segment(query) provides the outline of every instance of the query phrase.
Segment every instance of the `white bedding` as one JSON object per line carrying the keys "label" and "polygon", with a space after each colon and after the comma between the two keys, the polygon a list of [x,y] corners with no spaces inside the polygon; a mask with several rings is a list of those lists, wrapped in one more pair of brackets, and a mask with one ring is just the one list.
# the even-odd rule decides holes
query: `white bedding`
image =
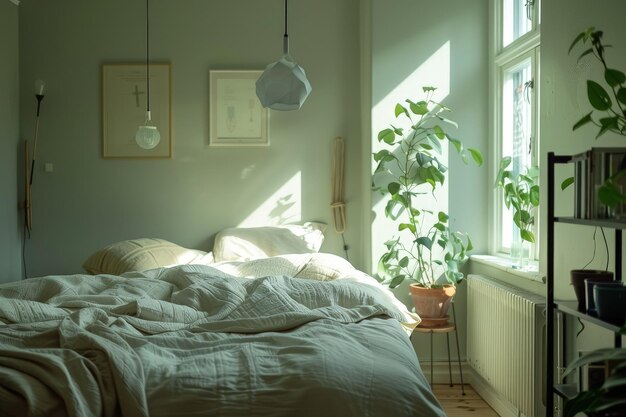
{"label": "white bedding", "polygon": [[189,265],[121,276],[97,275],[53,276],[0,285],[0,416],[7,416],[239,416],[444,416],[420,371],[413,349],[400,322],[414,327],[416,318],[399,306],[393,297],[370,277],[324,254],[289,255],[246,263],[232,262],[212,265]]}

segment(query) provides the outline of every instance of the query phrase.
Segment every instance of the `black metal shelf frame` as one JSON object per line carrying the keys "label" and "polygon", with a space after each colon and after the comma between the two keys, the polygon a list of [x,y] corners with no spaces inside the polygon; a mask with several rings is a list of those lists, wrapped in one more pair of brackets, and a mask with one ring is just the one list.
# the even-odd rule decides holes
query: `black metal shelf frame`
{"label": "black metal shelf frame", "polygon": [[[559,223],[610,228],[615,230],[614,264],[615,280],[622,280],[622,229],[626,229],[626,223],[609,219],[587,219],[571,217],[556,217],[554,198],[555,165],[571,163],[577,160],[577,156],[569,155],[555,155],[554,152],[548,152],[547,181],[547,276],[546,303],[547,307],[546,318],[546,349],[547,355],[546,362],[546,387],[547,391],[546,400],[546,416],[553,416],[554,408],[554,393],[566,398],[572,395],[571,389],[563,390],[564,385],[570,388],[570,384],[563,384],[555,385],[554,346],[554,311],[558,310],[568,315],[580,318],[614,332],[614,347],[621,347],[621,336],[618,332],[620,327],[614,323],[610,323],[577,310],[577,303],[565,301],[554,301],[554,256],[555,244],[554,233],[555,223]],[[566,344],[564,339],[561,344],[564,358]]]}

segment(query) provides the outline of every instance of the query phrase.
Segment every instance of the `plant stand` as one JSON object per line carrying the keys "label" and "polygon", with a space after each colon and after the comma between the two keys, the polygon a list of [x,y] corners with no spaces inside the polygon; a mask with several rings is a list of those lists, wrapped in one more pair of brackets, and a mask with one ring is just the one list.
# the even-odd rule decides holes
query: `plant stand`
{"label": "plant stand", "polygon": [[453,388],[452,373],[449,333],[454,332],[457,351],[457,358],[460,374],[462,395],[465,395],[463,378],[458,337],[456,325],[456,317],[454,303],[452,303],[452,308],[454,323],[448,323],[444,325],[435,327],[423,327],[417,326],[411,335],[411,339],[415,333],[426,333],[430,334],[430,383],[432,388],[434,375],[433,366],[433,334],[441,334],[445,333],[446,335],[449,371],[449,386]]}

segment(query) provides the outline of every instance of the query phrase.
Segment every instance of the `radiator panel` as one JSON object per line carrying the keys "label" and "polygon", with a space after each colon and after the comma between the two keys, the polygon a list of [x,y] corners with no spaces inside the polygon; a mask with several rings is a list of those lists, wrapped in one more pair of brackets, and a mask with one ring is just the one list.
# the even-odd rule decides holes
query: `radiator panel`
{"label": "radiator panel", "polygon": [[467,353],[469,365],[495,390],[519,410],[520,414],[530,417],[538,417],[541,403],[543,325],[544,321],[542,313],[545,307],[545,298],[494,281],[478,275],[468,275],[468,288]]}

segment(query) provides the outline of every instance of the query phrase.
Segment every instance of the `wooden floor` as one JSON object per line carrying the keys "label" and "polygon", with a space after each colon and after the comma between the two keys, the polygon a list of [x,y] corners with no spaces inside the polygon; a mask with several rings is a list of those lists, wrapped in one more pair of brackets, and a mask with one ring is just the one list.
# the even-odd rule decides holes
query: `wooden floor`
{"label": "wooden floor", "polygon": [[433,392],[442,405],[448,417],[500,417],[469,385],[465,385],[465,396],[462,395],[461,386],[457,384],[453,387],[449,387],[447,384],[443,385],[434,384],[433,388]]}

